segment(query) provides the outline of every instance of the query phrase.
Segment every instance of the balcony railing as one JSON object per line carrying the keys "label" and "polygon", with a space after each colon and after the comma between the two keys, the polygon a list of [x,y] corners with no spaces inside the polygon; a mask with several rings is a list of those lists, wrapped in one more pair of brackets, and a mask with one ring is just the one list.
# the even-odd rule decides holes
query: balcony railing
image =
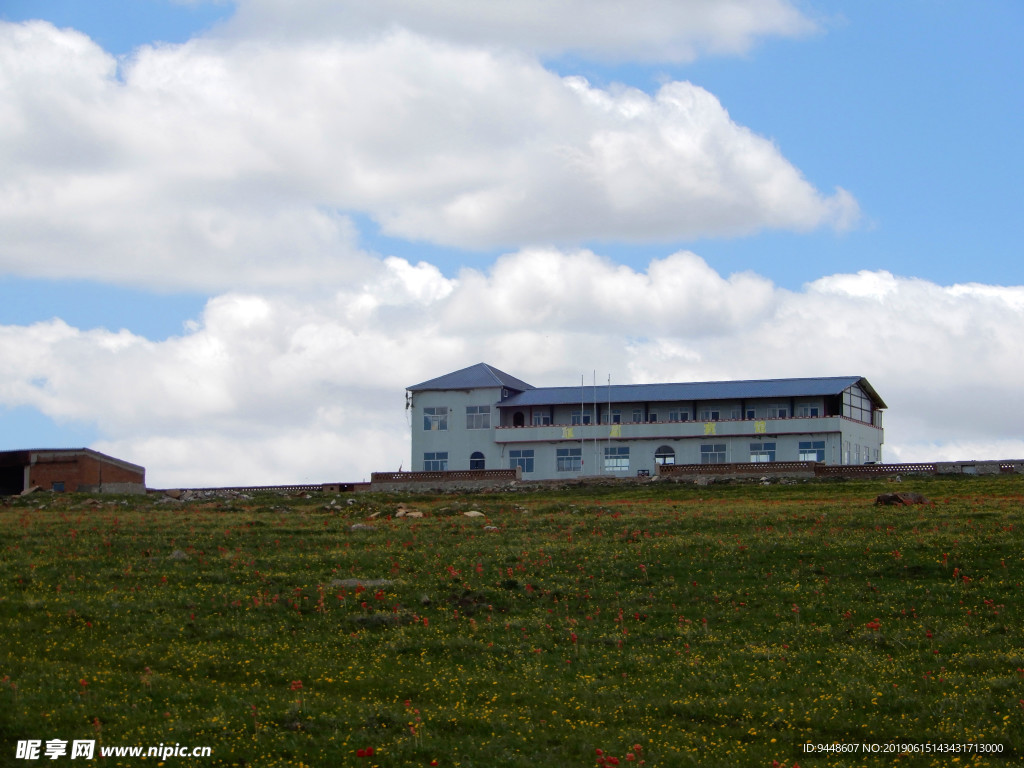
{"label": "balcony railing", "polygon": [[618,424],[530,425],[520,427],[502,426],[495,429],[495,441],[501,443],[578,441],[582,440],[631,439],[672,439],[706,437],[750,436],[831,432],[839,431],[840,416],[820,417],[792,417],[783,419],[655,422],[630,422]]}

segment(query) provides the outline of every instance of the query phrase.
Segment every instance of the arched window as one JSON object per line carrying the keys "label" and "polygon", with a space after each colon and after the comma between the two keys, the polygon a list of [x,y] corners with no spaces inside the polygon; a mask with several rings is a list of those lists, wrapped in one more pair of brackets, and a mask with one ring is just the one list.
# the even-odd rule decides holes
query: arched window
{"label": "arched window", "polygon": [[477,451],[472,453],[470,459],[470,470],[481,470],[485,469],[485,458],[482,452]]}
{"label": "arched window", "polygon": [[523,412],[518,411],[513,414],[513,427],[523,427],[525,424],[525,416]]}
{"label": "arched window", "polygon": [[655,451],[655,463],[659,465],[675,465],[675,453],[673,447],[666,445],[662,445]]}

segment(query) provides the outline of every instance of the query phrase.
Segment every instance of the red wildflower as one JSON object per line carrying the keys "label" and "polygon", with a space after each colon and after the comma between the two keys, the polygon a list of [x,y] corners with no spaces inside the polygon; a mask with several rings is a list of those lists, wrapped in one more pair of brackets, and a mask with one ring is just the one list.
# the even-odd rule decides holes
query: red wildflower
{"label": "red wildflower", "polygon": [[293,680],[290,686],[291,690],[295,691],[303,689],[303,685],[301,680]]}

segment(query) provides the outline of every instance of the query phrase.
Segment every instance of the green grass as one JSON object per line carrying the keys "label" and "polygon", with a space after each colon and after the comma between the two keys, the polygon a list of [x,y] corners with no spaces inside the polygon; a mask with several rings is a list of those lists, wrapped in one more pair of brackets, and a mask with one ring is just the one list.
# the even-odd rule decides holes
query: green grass
{"label": "green grass", "polygon": [[[327,766],[596,766],[599,753],[645,766],[1007,765],[1024,759],[1024,618],[1022,614],[1024,477],[912,478],[897,487],[880,481],[756,484],[608,486],[486,495],[374,495],[291,498],[272,495],[188,503],[43,494],[0,501],[0,764],[34,764],[13,759],[19,739],[96,739],[104,745],[210,745],[212,759],[168,758],[166,765]],[[803,743],[1001,743],[1002,755],[807,755]],[[935,507],[873,507],[877,492],[916,490],[935,500]],[[425,512],[424,519],[390,519],[399,501]],[[341,584],[352,579],[388,581],[365,589]],[[154,760],[109,759],[107,765],[157,764]]]}

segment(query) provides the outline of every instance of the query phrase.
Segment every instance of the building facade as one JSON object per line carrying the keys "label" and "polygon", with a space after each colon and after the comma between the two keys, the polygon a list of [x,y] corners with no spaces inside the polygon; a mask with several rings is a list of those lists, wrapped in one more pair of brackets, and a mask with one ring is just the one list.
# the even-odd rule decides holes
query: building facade
{"label": "building facade", "polygon": [[524,479],[546,480],[590,475],[619,476],[654,475],[659,465],[789,461],[815,461],[830,464],[860,464],[881,461],[883,440],[882,411],[887,407],[865,378],[860,376],[632,385],[582,385],[566,387],[534,387],[486,364],[482,363],[407,388],[407,408],[411,413],[412,471],[522,468]]}
{"label": "building facade", "polygon": [[82,449],[48,449],[5,451],[0,453],[0,494],[17,494],[34,487],[59,492],[116,493],[145,494],[145,468],[83,447]]}

